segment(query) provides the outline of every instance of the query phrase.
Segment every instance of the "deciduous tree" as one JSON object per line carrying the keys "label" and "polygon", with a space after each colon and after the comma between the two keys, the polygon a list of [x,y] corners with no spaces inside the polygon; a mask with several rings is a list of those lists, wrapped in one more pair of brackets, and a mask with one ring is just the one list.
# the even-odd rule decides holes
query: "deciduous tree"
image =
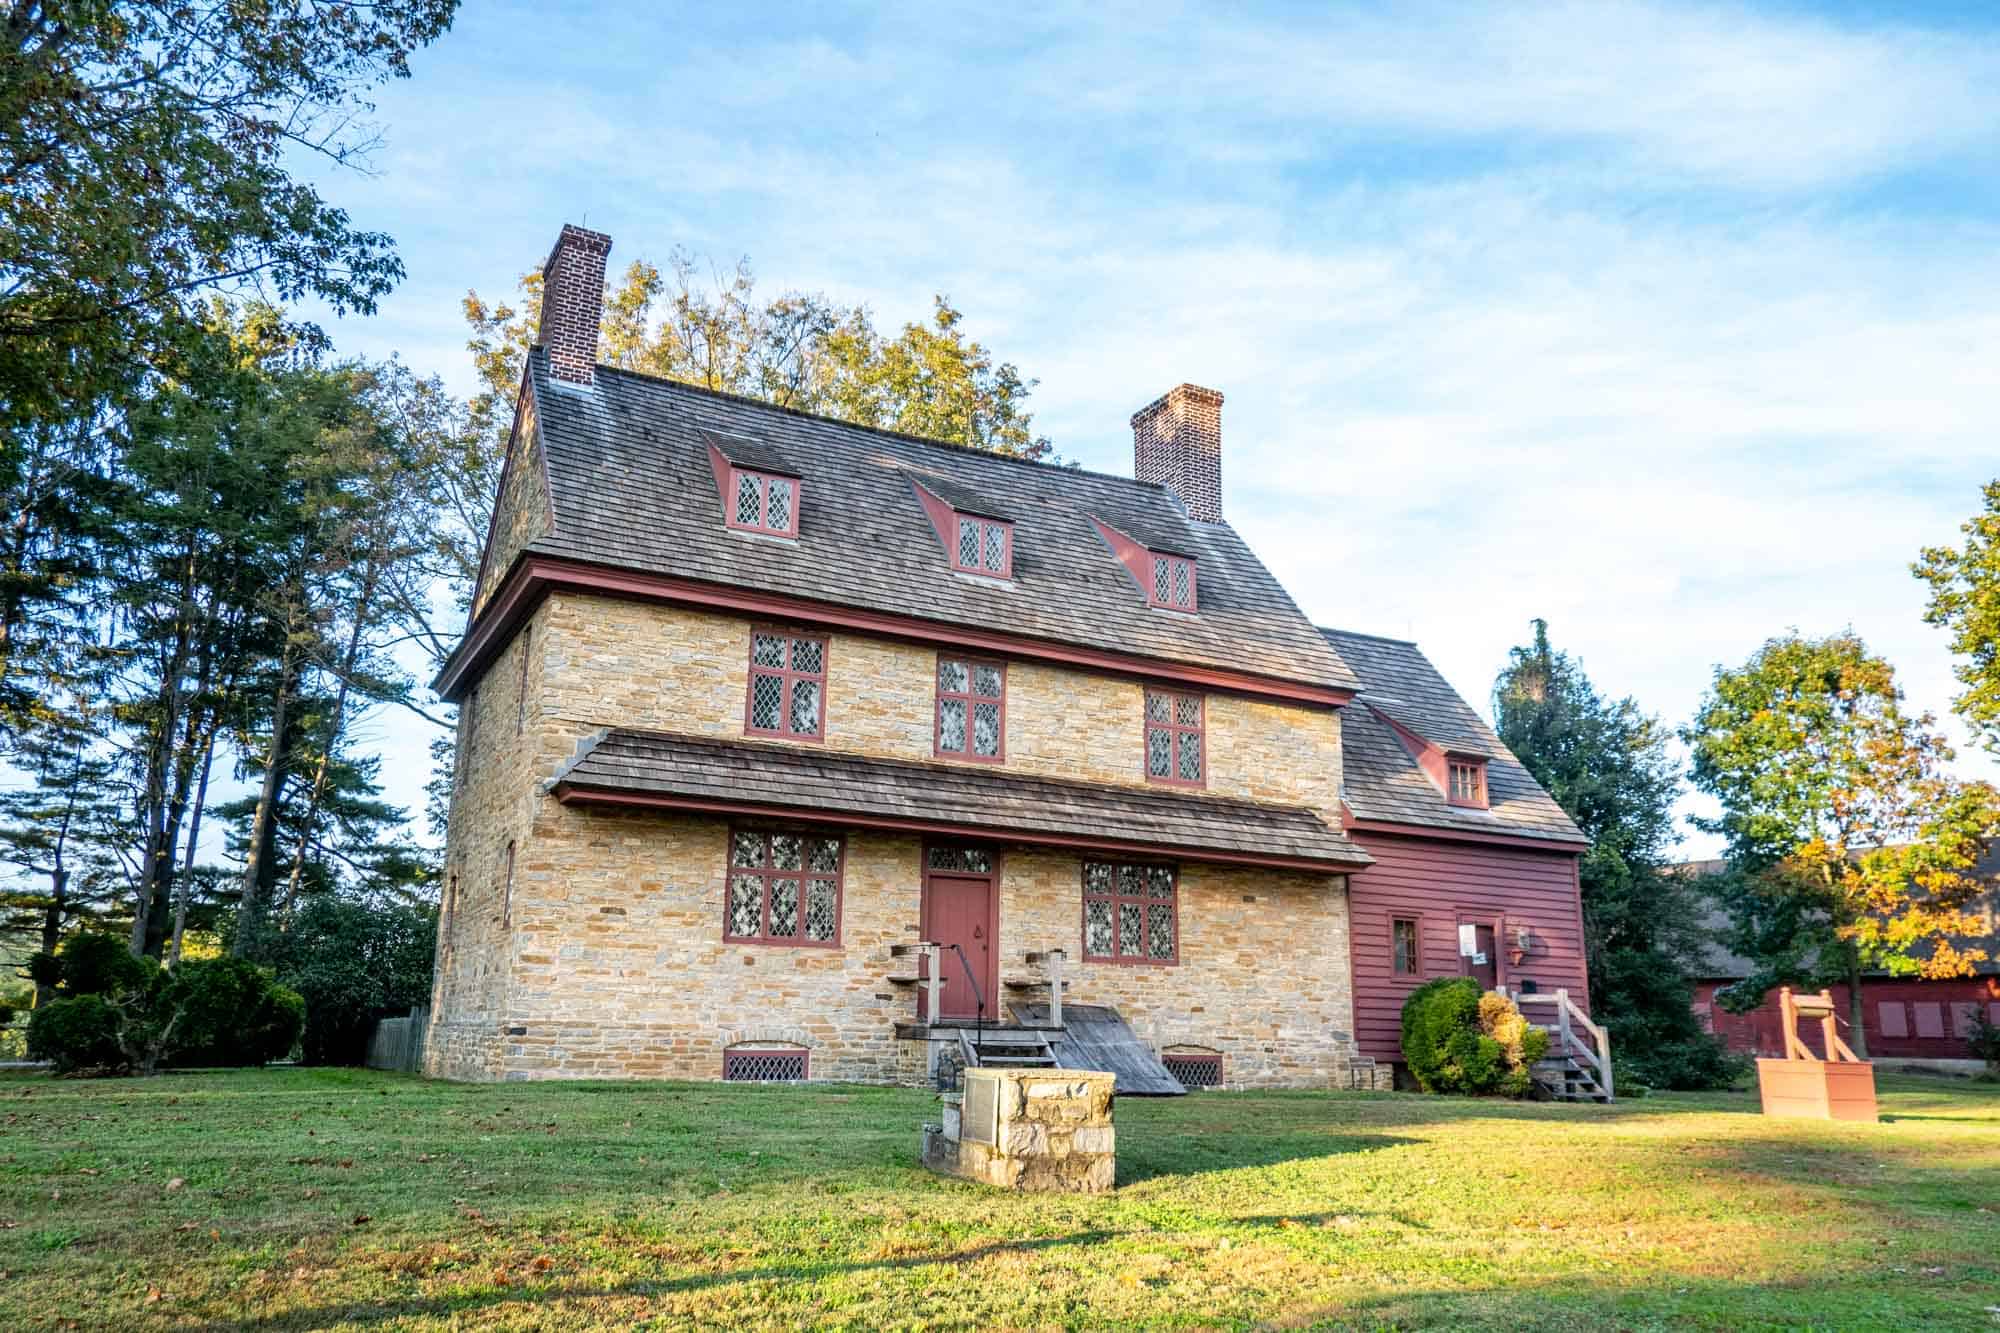
{"label": "deciduous tree", "polygon": [[1684,736],[1693,753],[1695,784],[1719,800],[1723,814],[1702,824],[1725,837],[1740,888],[1730,905],[1738,923],[1736,946],[1750,951],[1760,970],[1736,989],[1740,999],[1782,983],[1816,986],[1836,979],[1848,984],[1851,1009],[1851,1045],[1866,1055],[1859,980],[1866,969],[1936,978],[1966,975],[1986,954],[1959,941],[1981,929],[1967,906],[1985,886],[1967,873],[2000,823],[2000,799],[1987,784],[1956,779],[1945,770],[1953,755],[1928,714],[1908,715],[1892,667],[1850,632],[1813,640],[1794,634],[1768,641],[1743,667],[1718,669],[1708,695]]}

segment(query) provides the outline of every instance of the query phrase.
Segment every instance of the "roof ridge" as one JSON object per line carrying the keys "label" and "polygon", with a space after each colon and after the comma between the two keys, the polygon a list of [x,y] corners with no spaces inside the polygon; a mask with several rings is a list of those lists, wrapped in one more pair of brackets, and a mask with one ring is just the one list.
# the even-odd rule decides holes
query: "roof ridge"
{"label": "roof ridge", "polygon": [[[1073,463],[1061,463],[1025,458],[975,446],[858,422],[682,380],[599,363],[595,370],[653,384],[661,385],[724,401],[779,413],[804,420],[822,422],[887,438],[968,455],[1070,475],[1091,477],[1111,481],[1176,498],[1163,483],[1143,481],[1132,476],[1085,468]],[[1229,526],[1226,519],[1212,526]]]}
{"label": "roof ridge", "polygon": [[1350,630],[1346,630],[1320,625],[1313,627],[1324,636],[1339,635],[1343,637],[1357,638],[1415,648],[1419,646],[1416,640],[1396,638],[1389,636]]}

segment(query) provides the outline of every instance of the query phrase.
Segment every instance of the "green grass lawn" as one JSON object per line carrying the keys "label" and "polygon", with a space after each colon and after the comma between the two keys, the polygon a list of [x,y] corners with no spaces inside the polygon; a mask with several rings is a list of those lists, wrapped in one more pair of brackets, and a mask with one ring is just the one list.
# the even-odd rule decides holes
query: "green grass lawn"
{"label": "green grass lawn", "polygon": [[1546,1328],[2000,1328],[2000,1087],[1885,1077],[1880,1127],[1766,1121],[1751,1095],[1657,1096],[1612,1107],[1495,1104],[1387,1094],[1212,1094],[1118,1105],[1119,1190],[1100,1198],[1013,1196],[929,1175],[912,1163],[931,1097],[904,1089],[653,1084],[444,1085],[361,1071],[282,1071],[91,1082],[0,1075],[0,1323],[8,1327],[482,1327],[1068,1325],[1126,1324]]}

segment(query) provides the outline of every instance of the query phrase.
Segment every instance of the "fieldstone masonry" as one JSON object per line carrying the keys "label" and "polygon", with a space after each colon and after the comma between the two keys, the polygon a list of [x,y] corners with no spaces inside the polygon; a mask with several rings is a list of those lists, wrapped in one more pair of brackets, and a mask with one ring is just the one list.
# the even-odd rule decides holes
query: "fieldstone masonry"
{"label": "fieldstone masonry", "polygon": [[923,1127],[922,1159],[929,1168],[1002,1188],[1030,1191],[1107,1192],[1115,1186],[1114,1076],[1107,1073],[1061,1069],[982,1069],[965,1070],[963,1092],[945,1095],[943,1123]]}

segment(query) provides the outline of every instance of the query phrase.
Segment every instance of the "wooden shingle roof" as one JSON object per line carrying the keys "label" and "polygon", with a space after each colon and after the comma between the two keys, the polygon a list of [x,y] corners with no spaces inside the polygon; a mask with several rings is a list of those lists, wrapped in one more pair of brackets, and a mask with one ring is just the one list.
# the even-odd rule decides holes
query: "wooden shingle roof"
{"label": "wooden shingle roof", "polygon": [[1371,861],[1365,852],[1305,808],[1162,790],[1038,777],[973,765],[895,761],[798,745],[731,740],[619,728],[593,733],[551,779],[548,789],[565,802],[621,804],[785,816],[833,823],[1000,839],[1105,851],[1143,851],[1231,863],[1280,865],[1331,872],[1361,868]]}
{"label": "wooden shingle roof", "polygon": [[[1545,839],[1573,850],[1586,843],[1582,834],[1559,806],[1413,643],[1330,629],[1322,633],[1363,681],[1360,695],[1342,711],[1343,796],[1356,820],[1414,825],[1455,831]],[[1425,740],[1451,752],[1485,758],[1489,808],[1454,807],[1425,774],[1389,724],[1371,708],[1370,703]]]}
{"label": "wooden shingle roof", "polygon": [[[529,359],[549,483],[552,525],[525,553],[545,555],[1190,666],[1244,673],[1331,690],[1355,689],[1356,676],[1230,525],[1194,522],[1163,486],[874,430],[657,378],[599,366],[592,387],[555,382],[539,349]],[[780,461],[802,479],[798,538],[762,541],[726,528],[708,449],[714,441],[726,457]],[[910,479],[1014,523],[1013,578],[1004,582],[954,573]],[[1152,608],[1091,522],[1093,512],[1139,538],[1198,560],[1201,611],[1196,616]]]}

